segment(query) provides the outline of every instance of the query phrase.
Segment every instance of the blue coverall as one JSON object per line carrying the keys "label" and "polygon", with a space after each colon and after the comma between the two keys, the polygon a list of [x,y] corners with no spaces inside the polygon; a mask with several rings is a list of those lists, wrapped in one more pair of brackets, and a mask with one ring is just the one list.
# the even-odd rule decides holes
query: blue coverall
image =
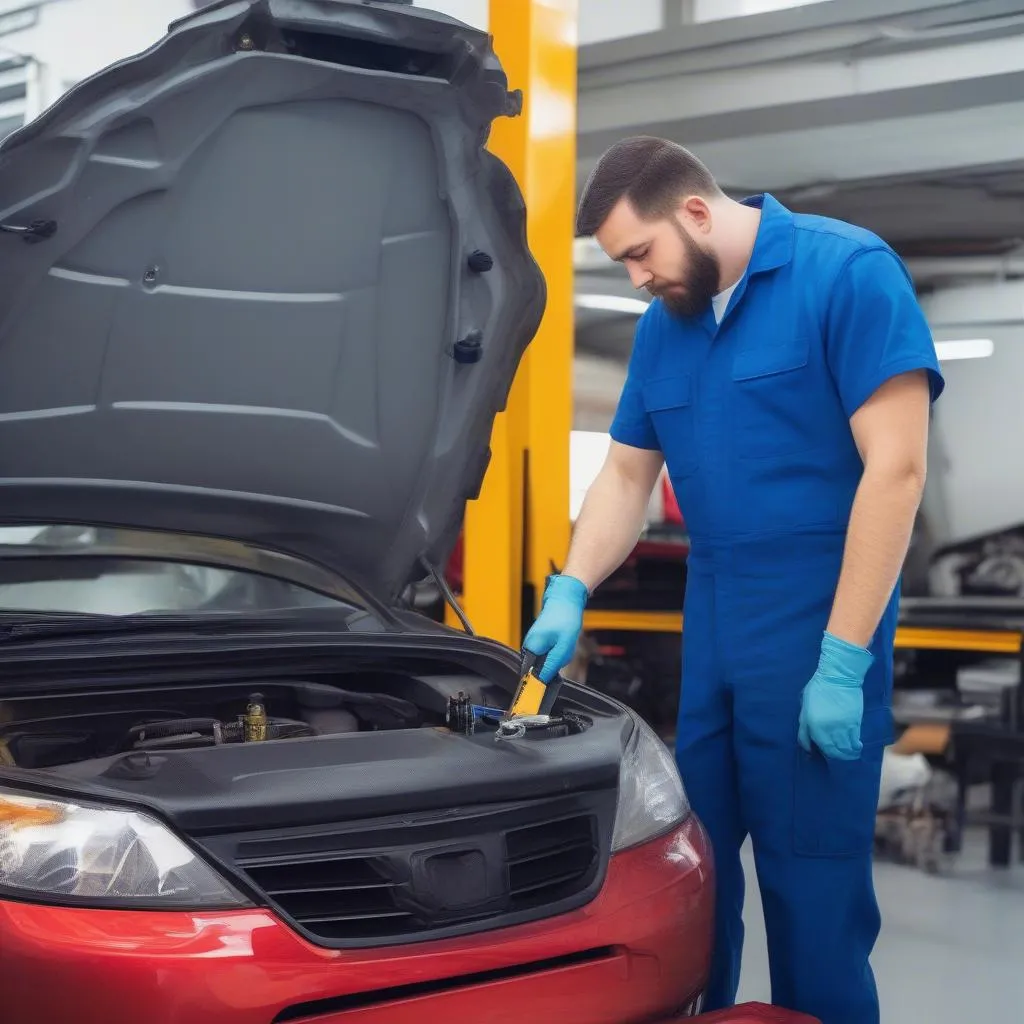
{"label": "blue coverall", "polygon": [[639,322],[626,382],[610,434],[618,443],[661,451],[691,537],[684,610],[683,670],[676,755],[692,806],[709,832],[717,861],[716,936],[707,1010],[735,1003],[743,938],[741,844],[751,836],[767,931],[773,1003],[817,1016],[826,1024],[877,1024],[880,1010],[869,958],[881,925],[872,879],[872,849],[883,746],[892,741],[892,654],[899,592],[894,593],[870,646],[875,658],[863,685],[862,754],[856,761],[827,760],[815,746],[809,755],[796,742],[802,690],[815,672],[839,577],[850,511],[863,466],[851,432],[850,416],[888,377],[911,370],[927,370],[933,401],[944,389],[934,344],[904,265],[886,244],[868,231],[822,217],[795,215],[767,193],[744,201],[763,210],[752,257],[719,325],[711,308],[700,319],[676,319],[655,300]]}

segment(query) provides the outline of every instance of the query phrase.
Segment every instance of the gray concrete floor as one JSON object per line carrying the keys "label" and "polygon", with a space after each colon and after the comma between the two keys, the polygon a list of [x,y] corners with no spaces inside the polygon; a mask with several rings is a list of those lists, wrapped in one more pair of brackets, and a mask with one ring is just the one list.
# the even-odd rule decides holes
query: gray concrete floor
{"label": "gray concrete floor", "polygon": [[[873,960],[881,998],[883,1024],[1009,1024],[1024,1021],[1024,865],[1005,870],[988,869],[985,835],[969,834],[964,850],[946,875],[932,876],[913,868],[882,862],[875,864],[876,887],[883,918],[882,932]],[[740,1000],[771,1000],[764,927],[749,843],[743,857],[748,884],[745,914],[747,933],[740,989]]]}

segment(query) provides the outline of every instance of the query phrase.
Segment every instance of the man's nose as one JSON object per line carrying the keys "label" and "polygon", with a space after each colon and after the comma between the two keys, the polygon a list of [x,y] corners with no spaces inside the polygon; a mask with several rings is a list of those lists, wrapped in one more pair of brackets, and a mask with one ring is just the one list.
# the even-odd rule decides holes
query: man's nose
{"label": "man's nose", "polygon": [[648,270],[638,265],[628,265],[627,270],[633,287],[637,289],[643,288],[651,282],[652,276]]}

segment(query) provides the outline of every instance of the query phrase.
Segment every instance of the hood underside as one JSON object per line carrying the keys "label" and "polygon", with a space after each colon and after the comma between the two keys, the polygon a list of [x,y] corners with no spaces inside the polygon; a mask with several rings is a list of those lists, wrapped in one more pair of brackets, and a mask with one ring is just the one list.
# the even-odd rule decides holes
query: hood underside
{"label": "hood underside", "polygon": [[158,45],[85,81],[0,146],[0,426],[0,521],[141,527],[236,539],[319,561],[389,601],[421,573],[419,561],[443,562],[487,467],[491,427],[544,310],[544,281],[526,245],[523,199],[507,167],[484,149],[491,122],[520,108],[484,34],[440,15],[408,6],[335,0],[226,0],[174,25]]}

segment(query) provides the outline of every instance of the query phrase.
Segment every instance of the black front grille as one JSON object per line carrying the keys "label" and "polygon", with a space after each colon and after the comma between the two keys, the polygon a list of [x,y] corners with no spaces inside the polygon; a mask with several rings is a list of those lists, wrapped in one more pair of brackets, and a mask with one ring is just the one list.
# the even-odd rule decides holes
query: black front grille
{"label": "black front grille", "polygon": [[368,938],[399,934],[408,929],[411,915],[396,902],[397,883],[387,876],[385,867],[371,858],[328,857],[324,859],[300,860],[282,863],[275,862],[243,861],[238,864],[258,888],[290,917],[313,933],[327,939]]}
{"label": "black front grille", "polygon": [[594,818],[587,816],[580,816],[510,831],[505,837],[510,896],[514,907],[527,909],[570,895],[581,885],[585,885],[598,860],[597,839]]}
{"label": "black front grille", "polygon": [[613,791],[438,815],[426,814],[409,819],[339,825],[313,830],[280,830],[203,841],[224,861],[232,863],[246,881],[311,940],[325,946],[344,947],[391,944],[457,935],[532,920],[577,908],[594,897],[603,879],[615,807]]}

